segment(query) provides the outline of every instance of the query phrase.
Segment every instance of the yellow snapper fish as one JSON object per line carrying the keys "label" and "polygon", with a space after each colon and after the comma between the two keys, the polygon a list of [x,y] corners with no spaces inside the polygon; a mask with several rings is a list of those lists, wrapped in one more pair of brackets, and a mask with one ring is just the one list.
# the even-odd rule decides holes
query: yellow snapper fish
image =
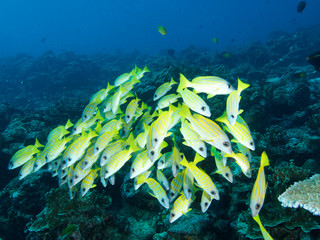
{"label": "yellow snapper fish", "polygon": [[213,146],[211,149],[211,153],[213,157],[214,155],[215,162],[217,169],[218,170],[214,172],[220,174],[227,180],[231,183],[233,183],[233,175],[229,167],[228,166],[223,164],[223,161],[220,154],[218,152]]}
{"label": "yellow snapper fish", "polygon": [[[217,117],[216,121],[224,123],[227,127],[228,131],[238,140],[238,142],[250,149],[254,151],[255,150],[255,146],[250,130],[247,126],[247,125],[242,124],[237,120],[232,126],[228,121],[226,112],[224,112],[224,114],[218,118]],[[238,119],[242,117],[239,114]]]}
{"label": "yellow snapper fish", "polygon": [[87,176],[91,169],[91,166],[86,168],[83,168],[83,165],[84,159],[83,159],[78,162],[77,163],[73,171],[72,178],[72,183],[71,187],[74,186],[80,182]]}
{"label": "yellow snapper fish", "polygon": [[73,179],[74,165],[76,164],[74,164],[70,166],[68,170],[67,177],[67,182],[69,189],[72,187],[73,183]]}
{"label": "yellow snapper fish", "polygon": [[25,163],[21,168],[19,174],[19,180],[21,180],[33,172],[35,160],[34,156],[33,158],[32,158]]}
{"label": "yellow snapper fish", "polygon": [[143,69],[141,69],[136,66],[135,67],[135,71],[136,75],[135,75],[138,80],[142,78],[146,72],[147,73],[150,72],[148,68],[147,67],[146,65]]}
{"label": "yellow snapper fish", "polygon": [[181,88],[186,88],[190,87],[194,89],[196,93],[200,92],[208,94],[208,98],[210,98],[216,95],[225,95],[229,94],[233,91],[235,90],[230,83],[226,80],[222,78],[214,76],[203,76],[194,78],[191,82],[187,79],[184,75],[180,74],[180,80]]}
{"label": "yellow snapper fish", "polygon": [[151,129],[149,134],[151,138],[151,147],[154,149],[158,147],[167,135],[169,130],[170,130],[169,127],[171,122],[171,118],[173,111],[171,107],[172,106],[170,106],[168,111],[164,111],[159,113],[159,115],[158,119],[154,121],[155,122],[151,125]]}
{"label": "yellow snapper fish", "polygon": [[129,146],[129,137],[127,140],[123,140],[121,139],[111,143],[107,146],[101,155],[100,160],[100,166],[103,166],[109,161],[110,157],[119,152],[123,150],[128,144]]}
{"label": "yellow snapper fish", "polygon": [[241,114],[243,110],[239,110],[239,105],[241,97],[241,95],[240,97],[242,91],[250,86],[250,84],[243,83],[238,77],[238,89],[230,93],[230,94],[227,99],[226,110],[227,118],[231,126],[232,124],[232,126],[236,123],[238,115],[239,114]]}
{"label": "yellow snapper fish", "polygon": [[108,96],[109,91],[113,89],[115,87],[111,85],[110,86],[109,81],[106,89],[102,89],[100,90],[91,97],[89,103],[95,102],[100,103]]}
{"label": "yellow snapper fish", "polygon": [[180,94],[170,94],[165,96],[164,96],[158,101],[157,105],[156,110],[165,108],[169,106],[169,104],[175,103],[178,99],[179,97],[180,99]]}
{"label": "yellow snapper fish", "polygon": [[206,191],[203,191],[202,193],[201,204],[200,202],[201,210],[203,213],[207,211],[207,210],[210,206],[213,199]]}
{"label": "yellow snapper fish", "polygon": [[236,143],[237,147],[237,150],[243,154],[248,158],[248,159],[250,163],[252,159],[252,155],[249,149],[240,143],[236,140],[231,140],[231,141]]}
{"label": "yellow snapper fish", "polygon": [[58,175],[58,170],[61,164],[62,160],[62,156],[59,157],[59,158],[53,161],[48,163],[48,170],[51,171],[52,175],[52,177],[54,177]]}
{"label": "yellow snapper fish", "polygon": [[135,158],[131,166],[130,171],[130,179],[137,177],[137,176],[151,168],[153,166],[153,162],[151,161],[147,155],[147,150],[144,150],[144,151],[138,154]]}
{"label": "yellow snapper fish", "polygon": [[156,176],[159,183],[167,190],[169,190],[170,186],[170,185],[166,177],[163,172],[158,169],[157,170]]}
{"label": "yellow snapper fish", "polygon": [[130,145],[129,149],[125,150],[123,150],[117,153],[110,157],[109,161],[106,163],[105,168],[104,177],[107,178],[114,174],[131,158],[131,154],[136,151],[139,150],[137,146],[136,147],[133,140],[130,144]]}
{"label": "yellow snapper fish", "polygon": [[180,196],[174,202],[170,213],[169,222],[172,223],[178,219],[184,214],[184,215],[191,211],[191,208],[189,208],[191,204],[195,199],[194,195],[193,198],[191,196],[188,200],[185,196],[183,192],[182,192]]}
{"label": "yellow snapper fish", "polygon": [[180,84],[177,90],[178,94],[179,92],[181,96],[185,105],[186,105],[191,109],[196,112],[202,115],[209,117],[211,116],[210,107],[208,106],[204,100],[195,93],[187,89],[188,88],[182,89],[181,84]]}
{"label": "yellow snapper fish", "polygon": [[159,160],[157,164],[157,169],[161,169],[160,170],[171,167],[171,164],[172,152],[167,152],[163,154],[162,155]]}
{"label": "yellow snapper fish", "polygon": [[166,93],[170,91],[173,85],[177,84],[177,81],[176,83],[172,77],[170,82],[168,82],[164,83],[156,89],[156,90],[153,96],[153,101],[155,101],[161,98],[165,95],[166,95]]}
{"label": "yellow snapper fish", "polygon": [[166,29],[162,26],[159,25],[157,28],[158,28],[158,32],[162,35],[167,35],[167,33]]}
{"label": "yellow snapper fish", "polygon": [[80,134],[82,131],[86,131],[98,121],[102,121],[105,119],[101,116],[100,111],[97,111],[97,113],[94,117],[89,120],[85,122],[82,122],[82,118],[81,120],[80,118],[74,126],[72,130],[72,135]]}
{"label": "yellow snapper fish", "polygon": [[224,154],[224,157],[229,157],[234,158],[237,164],[241,169],[245,176],[248,176],[246,177],[251,178],[251,171],[250,164],[246,156],[241,153],[236,153],[232,152],[231,154]]}
{"label": "yellow snapper fish", "polygon": [[149,188],[154,192],[149,194],[155,197],[164,208],[169,209],[169,200],[164,189],[161,186],[155,179],[151,178],[147,178],[143,175],[139,175],[139,177],[137,181],[137,184],[142,184],[140,183],[146,182],[147,183]]}
{"label": "yellow snapper fish", "polygon": [[189,109],[186,105],[183,105],[180,112],[181,117],[186,118],[188,119],[191,124],[192,128],[197,132],[200,137],[200,139],[206,142],[222,151],[227,153],[231,153],[232,152],[231,143],[228,137],[224,131],[213,121],[198,114],[194,114],[192,115]]}
{"label": "yellow snapper fish", "polygon": [[97,168],[95,169],[91,169],[86,177],[82,180],[80,190],[81,196],[84,197],[87,192],[88,192],[90,188],[94,188],[96,185],[95,186],[94,181],[98,175],[98,173],[97,173],[100,169],[101,168]]}
{"label": "yellow snapper fish", "polygon": [[180,122],[182,122],[181,126],[180,131],[182,134],[185,141],[183,144],[192,148],[199,154],[203,157],[206,158],[207,156],[207,149],[204,142],[200,139],[199,135],[194,131],[190,124],[187,120],[184,119]]}
{"label": "yellow snapper fish", "polygon": [[172,155],[170,156],[171,158],[171,166],[173,177],[177,177],[176,176],[180,168],[180,163],[182,159],[181,154],[177,146],[177,144],[175,140],[175,137],[172,138],[174,144],[172,148]]}
{"label": "yellow snapper fish", "polygon": [[117,111],[118,110],[121,97],[124,94],[122,93],[128,92],[126,91],[128,90],[123,87],[121,85],[113,96],[112,98],[112,102],[110,103],[112,103],[111,108],[113,114],[115,114]]}
{"label": "yellow snapper fish", "polygon": [[45,148],[48,149],[48,150],[45,157],[46,158],[46,162],[48,163],[54,160],[65,150],[66,146],[66,144],[72,140],[72,137],[67,137],[67,138],[60,139],[62,140],[57,139],[54,141],[50,142],[50,145]]}
{"label": "yellow snapper fish", "polygon": [[178,173],[175,178],[171,181],[169,194],[168,194],[170,202],[175,199],[180,192],[183,186],[183,176],[182,172],[178,172]]}
{"label": "yellow snapper fish", "polygon": [[123,99],[124,98],[128,98],[126,97],[128,93],[129,94],[131,95],[130,92],[136,84],[140,82],[136,77],[132,77],[132,79],[131,80],[127,82],[122,85],[123,88],[127,90],[125,91],[121,94],[121,98]]}
{"label": "yellow snapper fish", "polygon": [[147,179],[148,179],[152,172],[154,167],[151,168],[151,169],[142,173],[134,178],[134,189],[136,190],[140,188],[144,183],[145,182],[138,184],[137,183],[138,179],[140,175],[142,175]]}
{"label": "yellow snapper fish", "polygon": [[88,104],[85,108],[82,114],[82,122],[85,122],[92,118],[96,113],[97,112],[99,103],[95,102],[92,102]]}
{"label": "yellow snapper fish", "polygon": [[261,222],[259,215],[257,215],[254,217],[253,218],[259,225],[261,232],[263,236],[264,240],[273,240],[273,239],[264,227]]}
{"label": "yellow snapper fish", "polygon": [[143,129],[144,127],[144,132],[139,133],[135,140],[137,145],[141,148],[144,148],[145,147],[147,143],[148,135],[151,129],[151,126],[145,125],[147,124],[142,124],[144,125]]}
{"label": "yellow snapper fish", "polygon": [[64,151],[62,159],[62,168],[70,166],[81,158],[90,144],[90,140],[98,135],[90,129],[89,128],[89,132],[87,133],[83,131],[80,137],[79,137],[69,145],[65,151]]}
{"label": "yellow snapper fish", "polygon": [[41,168],[46,164],[46,156],[48,152],[49,149],[44,149],[43,151],[37,154],[34,165],[33,172],[35,172],[39,170]]}
{"label": "yellow snapper fish", "polygon": [[215,185],[207,173],[206,173],[202,170],[196,166],[197,163],[205,159],[198,154],[196,154],[194,161],[195,162],[189,163],[188,162],[184,156],[183,160],[179,163],[182,165],[189,169],[190,169],[191,172],[198,185],[212,197],[218,200],[220,199],[219,194],[219,192]]}
{"label": "yellow snapper fish", "polygon": [[269,162],[268,157],[265,151],[264,151],[261,156],[261,163],[256,180],[254,184],[253,189],[251,194],[250,207],[252,214],[253,217],[257,216],[259,213],[263,205],[265,197],[267,186],[264,169],[264,167],[269,166]]}
{"label": "yellow snapper fish", "polygon": [[181,108],[181,104],[178,104],[178,107],[176,107],[170,104],[171,107],[173,112],[171,118],[171,122],[169,126],[169,129],[172,129],[175,125],[179,123],[181,118],[180,114]]}
{"label": "yellow snapper fish", "polygon": [[27,146],[17,151],[10,160],[8,167],[9,170],[14,169],[21,166],[31,159],[33,156],[35,154],[40,152],[41,151],[37,148],[44,147],[42,144],[41,145],[37,139],[36,139],[35,143],[36,144]]}
{"label": "yellow snapper fish", "polygon": [[112,132],[115,128],[118,132],[123,126],[124,122],[122,118],[118,118],[120,119],[113,119],[109,121],[104,124],[103,125],[99,131],[99,136],[105,133],[106,132]]}
{"label": "yellow snapper fish", "polygon": [[144,131],[144,124],[147,125],[148,125],[154,120],[152,119],[158,116],[158,112],[156,111],[155,110],[151,116],[149,111],[148,111],[144,113],[138,122],[138,123],[136,127],[135,131],[137,135],[143,131]]}
{"label": "yellow snapper fish", "polygon": [[186,199],[190,199],[192,195],[192,191],[193,187],[194,178],[192,174],[190,169],[186,168],[182,171],[183,177],[183,191],[186,198]]}
{"label": "yellow snapper fish", "polygon": [[117,87],[126,82],[130,80],[132,76],[134,76],[136,74],[134,70],[134,69],[129,73],[124,73],[117,77],[114,83],[115,87]]}
{"label": "yellow snapper fish", "polygon": [[115,128],[114,130],[109,132],[109,131],[104,133],[98,137],[94,145],[93,154],[96,155],[103,151],[111,141],[118,133],[118,132]]}
{"label": "yellow snapper fish", "polygon": [[83,158],[82,163],[81,169],[86,170],[84,169],[91,168],[92,165],[99,159],[100,155],[101,154],[96,154],[92,153],[94,152],[94,146],[90,146],[87,150]]}
{"label": "yellow snapper fish", "polygon": [[66,129],[68,129],[73,126],[73,123],[72,123],[69,118],[67,122],[64,126],[62,125],[61,125],[52,130],[49,134],[47,138],[47,141],[48,143],[53,141],[54,140],[59,139],[59,140],[70,132]]}
{"label": "yellow snapper fish", "polygon": [[130,100],[132,101],[128,104],[126,109],[124,118],[126,123],[129,123],[133,117],[136,112],[136,110],[137,110],[140,99],[139,100],[136,96],[136,99]]}

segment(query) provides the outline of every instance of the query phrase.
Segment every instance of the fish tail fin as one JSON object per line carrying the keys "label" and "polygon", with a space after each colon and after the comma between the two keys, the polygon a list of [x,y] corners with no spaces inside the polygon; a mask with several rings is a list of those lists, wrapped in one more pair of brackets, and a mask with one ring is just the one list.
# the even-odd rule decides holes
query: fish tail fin
{"label": "fish tail fin", "polygon": [[224,123],[228,122],[227,117],[226,110],[220,117],[216,118],[216,121]]}
{"label": "fish tail fin", "polygon": [[98,134],[90,128],[88,134],[87,138],[88,136],[90,139],[94,137],[98,136]]}
{"label": "fish tail fin", "polygon": [[141,174],[137,176],[137,182],[136,183],[140,185],[141,184],[145,183],[147,180],[147,178],[142,174]]}
{"label": "fish tail fin", "polygon": [[191,113],[189,107],[184,104],[183,104],[179,113],[179,115],[183,118],[187,118],[191,116]]}
{"label": "fish tail fin", "polygon": [[243,82],[238,78],[238,90],[241,91],[242,91],[250,86],[250,84],[247,84]]}
{"label": "fish tail fin", "polygon": [[74,125],[70,120],[69,118],[65,126],[65,129],[67,129],[73,126]]}
{"label": "fish tail fin", "polygon": [[195,165],[200,162],[204,160],[205,158],[200,155],[198,153],[195,155],[194,162]]}
{"label": "fish tail fin", "polygon": [[175,82],[174,80],[171,76],[170,86],[171,85],[177,84],[176,80]]}
{"label": "fish tail fin", "polygon": [[114,88],[114,86],[112,85],[110,85],[109,81],[107,87],[106,91],[108,91],[108,92]]}
{"label": "fish tail fin", "polygon": [[179,92],[185,88],[188,88],[186,87],[190,86],[191,82],[182,74],[180,72],[180,83],[178,87],[177,92]]}
{"label": "fish tail fin", "polygon": [[134,70],[133,68],[132,70],[129,74],[132,76],[135,76],[136,74],[136,68],[135,70],[136,66],[135,66]]}
{"label": "fish tail fin", "polygon": [[261,156],[261,167],[269,166],[269,160],[267,155],[265,151],[264,151]]}
{"label": "fish tail fin", "polygon": [[183,156],[183,160],[181,160],[179,164],[186,167],[189,167],[190,165],[185,157],[186,156]]}
{"label": "fish tail fin", "polygon": [[258,226],[262,226],[262,224],[258,213],[257,215],[252,218],[260,225]]}
{"label": "fish tail fin", "polygon": [[145,66],[143,70],[144,73],[150,72],[150,71],[146,65]]}
{"label": "fish tail fin", "polygon": [[141,149],[136,145],[135,140],[133,136],[133,133],[131,132],[127,140],[127,142],[130,146],[129,150],[130,148],[132,152],[135,152]]}
{"label": "fish tail fin", "polygon": [[36,139],[34,146],[36,148],[44,147],[44,145],[43,145],[39,142],[37,138]]}
{"label": "fish tail fin", "polygon": [[100,111],[101,110],[98,110],[95,117],[96,117],[96,120],[100,121],[99,120],[103,121],[104,119],[101,114]]}

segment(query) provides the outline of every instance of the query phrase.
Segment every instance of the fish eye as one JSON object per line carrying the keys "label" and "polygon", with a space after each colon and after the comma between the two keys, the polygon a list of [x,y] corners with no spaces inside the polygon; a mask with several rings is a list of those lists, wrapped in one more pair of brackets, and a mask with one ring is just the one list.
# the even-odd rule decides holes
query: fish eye
{"label": "fish eye", "polygon": [[202,106],[201,109],[202,111],[206,111],[206,107],[204,106]]}
{"label": "fish eye", "polygon": [[36,164],[34,164],[34,167],[37,168],[39,166]]}
{"label": "fish eye", "polygon": [[85,192],[86,189],[84,188],[82,188],[82,192]]}
{"label": "fish eye", "polygon": [[45,156],[45,160],[48,160],[48,158],[49,157]]}
{"label": "fish eye", "polygon": [[250,145],[253,146],[255,144],[252,142],[250,142]]}
{"label": "fish eye", "polygon": [[103,159],[106,160],[108,158],[105,156],[103,156]]}
{"label": "fish eye", "polygon": [[230,115],[232,116],[230,117],[234,119],[235,118],[234,115]]}
{"label": "fish eye", "polygon": [[227,177],[230,175],[227,173],[224,175]]}
{"label": "fish eye", "polygon": [[171,213],[171,217],[175,217],[175,214],[173,213]]}
{"label": "fish eye", "polygon": [[73,180],[71,178],[69,182],[72,184],[73,182]]}
{"label": "fish eye", "polygon": [[78,175],[76,175],[75,174],[74,179],[77,179],[78,177]]}
{"label": "fish eye", "polygon": [[155,94],[154,97],[157,98],[157,94]]}
{"label": "fish eye", "polygon": [[13,163],[11,162],[10,161],[10,166],[13,167]]}
{"label": "fish eye", "polygon": [[56,162],[54,162],[54,165],[57,166],[59,164]]}
{"label": "fish eye", "polygon": [[230,90],[231,86],[229,83],[227,86]]}
{"label": "fish eye", "polygon": [[204,148],[202,147],[199,148],[200,151],[204,151]]}
{"label": "fish eye", "polygon": [[164,198],[162,198],[161,201],[163,204],[165,202]]}
{"label": "fish eye", "polygon": [[152,151],[150,152],[151,156],[154,156],[155,153],[156,152]]}
{"label": "fish eye", "polygon": [[154,142],[157,143],[158,141],[158,139],[156,138],[154,138]]}
{"label": "fish eye", "polygon": [[133,168],[130,170],[133,172],[136,170]]}
{"label": "fish eye", "polygon": [[223,146],[228,147],[230,146],[229,142],[225,141],[223,144]]}
{"label": "fish eye", "polygon": [[187,193],[191,193],[191,189],[186,190],[189,192]]}
{"label": "fish eye", "polygon": [[77,130],[77,128],[74,128],[73,131],[76,132]]}
{"label": "fish eye", "polygon": [[257,210],[260,208],[260,204],[258,202],[255,207],[256,211]]}
{"label": "fish eye", "polygon": [[84,165],[87,165],[88,163],[89,162],[84,162]]}
{"label": "fish eye", "polygon": [[129,119],[130,117],[130,115],[125,116]]}
{"label": "fish eye", "polygon": [[72,159],[71,158],[70,156],[68,159],[68,160],[70,163]]}
{"label": "fish eye", "polygon": [[174,195],[173,191],[172,193],[171,191],[170,196],[173,197]]}
{"label": "fish eye", "polygon": [[246,154],[247,159],[249,156],[249,154]]}
{"label": "fish eye", "polygon": [[96,151],[99,151],[99,147],[96,147]]}
{"label": "fish eye", "polygon": [[108,172],[108,170],[105,170],[106,175]]}
{"label": "fish eye", "polygon": [[179,168],[179,166],[177,164],[176,167],[177,171]]}
{"label": "fish eye", "polygon": [[213,195],[217,194],[214,192],[216,191],[214,191],[209,192]]}
{"label": "fish eye", "polygon": [[208,206],[208,202],[206,202],[204,204],[206,208]]}
{"label": "fish eye", "polygon": [[21,175],[23,174],[19,173],[19,177],[23,176]]}
{"label": "fish eye", "polygon": [[85,120],[87,117],[87,115],[84,115]]}
{"label": "fish eye", "polygon": [[164,164],[164,161],[162,160],[159,162],[162,164]]}

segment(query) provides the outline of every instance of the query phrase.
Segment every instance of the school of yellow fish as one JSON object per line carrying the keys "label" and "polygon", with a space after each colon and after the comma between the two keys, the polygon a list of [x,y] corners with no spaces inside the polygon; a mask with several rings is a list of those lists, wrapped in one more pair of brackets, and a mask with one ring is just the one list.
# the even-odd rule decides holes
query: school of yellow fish
{"label": "school of yellow fish", "polygon": [[[19,177],[21,179],[47,165],[47,169],[59,178],[59,185],[68,184],[70,198],[74,197],[77,191],[83,197],[99,180],[105,188],[108,182],[114,185],[117,172],[126,164],[130,164],[130,177],[134,182],[135,191],[145,182],[152,191],[151,195],[156,198],[164,208],[169,209],[171,204],[169,222],[173,222],[191,210],[190,206],[195,199],[195,191],[202,190],[201,207],[202,212],[206,212],[213,199],[220,200],[219,191],[212,179],[205,171],[198,167],[197,163],[206,159],[209,154],[214,157],[216,166],[216,173],[221,174],[228,182],[233,183],[233,175],[227,164],[228,158],[232,158],[240,168],[245,176],[250,178],[252,169],[250,168],[251,152],[255,150],[255,145],[249,128],[245,121],[240,115],[244,111],[239,109],[241,92],[250,86],[239,79],[237,90],[227,80],[214,76],[205,76],[197,77],[190,81],[181,74],[179,84],[172,79],[159,87],[154,93],[153,100],[158,102],[154,111],[137,97],[132,91],[134,87],[149,70],[136,67],[130,72],[122,74],[115,80],[114,85],[110,85],[94,94],[85,108],[80,119],[74,125],[69,121],[64,125],[58,126],[49,133],[45,147],[36,140],[34,145],[28,146],[16,152],[9,162],[9,169],[14,169],[21,166]],[[265,239],[272,239],[261,223],[259,213],[263,205],[267,186],[264,169],[270,163],[264,151],[261,157],[261,165],[252,191],[250,206],[253,218],[259,225]],[[210,98],[216,95],[228,95],[225,112],[215,120],[210,119],[211,115],[210,108],[201,95]],[[194,161],[190,161],[181,150],[171,129],[179,127],[185,144],[195,151]],[[178,85],[176,93],[167,94],[174,85]],[[168,146],[166,140],[169,136],[173,141],[172,146]],[[171,182],[167,179],[173,175]],[[222,128],[217,122],[223,123]]]}

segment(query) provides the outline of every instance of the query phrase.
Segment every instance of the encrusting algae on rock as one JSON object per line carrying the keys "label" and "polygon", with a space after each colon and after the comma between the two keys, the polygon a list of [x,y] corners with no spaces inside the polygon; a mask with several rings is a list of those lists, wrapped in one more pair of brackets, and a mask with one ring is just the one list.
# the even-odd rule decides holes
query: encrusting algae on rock
{"label": "encrusting algae on rock", "polygon": [[[135,190],[145,182],[152,191],[152,196],[156,197],[163,207],[170,210],[170,222],[174,222],[184,214],[191,210],[190,206],[195,199],[195,191],[202,191],[201,209],[204,213],[209,207],[213,199],[220,200],[219,191],[211,177],[202,169],[195,165],[199,162],[206,160],[206,156],[212,156],[216,159],[217,173],[223,174],[227,181],[233,182],[232,173],[226,162],[227,157],[234,158],[246,177],[251,177],[250,162],[248,158],[251,154],[249,149],[254,150],[254,143],[248,126],[240,115],[243,110],[239,110],[240,93],[250,85],[238,81],[238,90],[234,89],[229,82],[221,78],[212,76],[197,77],[190,82],[180,73],[180,82],[173,100],[168,99],[167,93],[176,83],[173,79],[168,83],[159,87],[154,98],[158,103],[158,108],[152,112],[152,108],[146,105],[132,90],[145,73],[149,72],[147,66],[143,69],[135,67],[130,73],[126,73],[117,78],[114,87],[108,83],[107,89],[102,89],[92,96],[81,117],[70,131],[73,124],[69,121],[64,126],[60,126],[50,132],[45,147],[36,141],[35,145],[26,147],[18,151],[10,160],[9,170],[21,166],[21,179],[46,164],[54,177],[58,176],[60,186],[67,184],[70,190],[70,199],[78,195],[85,196],[90,189],[96,186],[95,182],[100,181],[105,188],[108,182],[114,184],[117,172],[126,164],[131,164],[130,173],[130,179],[134,178]],[[224,123],[223,128],[212,120],[210,108],[199,94],[204,94],[209,98],[218,95],[229,95],[226,112],[216,120]],[[181,152],[181,144],[188,146],[188,154]],[[169,147],[166,138],[172,138],[174,144]],[[162,170],[171,167],[170,173]],[[207,147],[207,143],[212,146],[211,152]],[[177,141],[182,136],[183,142]]]}

